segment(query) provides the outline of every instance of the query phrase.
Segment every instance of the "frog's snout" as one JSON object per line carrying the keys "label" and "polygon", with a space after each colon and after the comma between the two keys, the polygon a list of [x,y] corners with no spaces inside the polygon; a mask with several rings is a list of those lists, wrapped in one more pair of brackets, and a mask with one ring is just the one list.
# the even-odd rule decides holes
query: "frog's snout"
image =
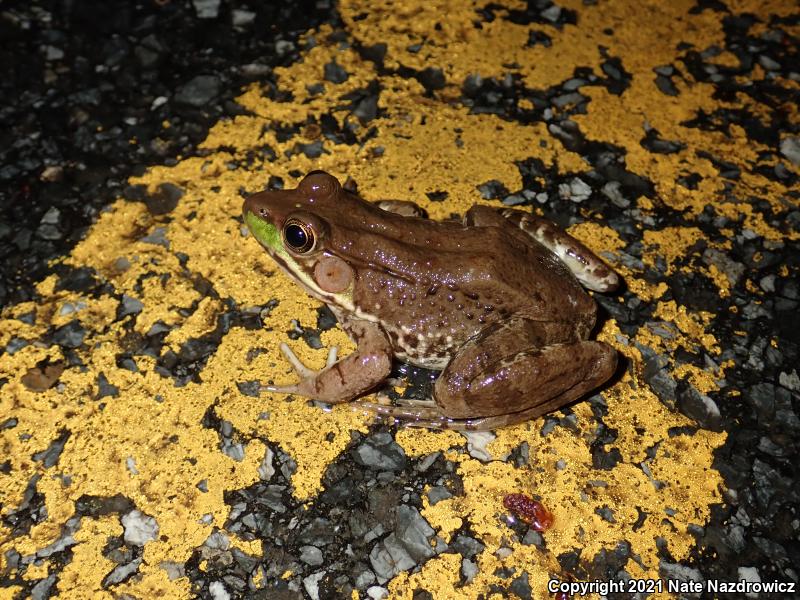
{"label": "frog's snout", "polygon": [[246,220],[248,213],[252,214],[263,219],[267,218],[269,215],[269,211],[263,202],[259,202],[257,194],[246,198],[243,203],[242,212],[243,216]]}

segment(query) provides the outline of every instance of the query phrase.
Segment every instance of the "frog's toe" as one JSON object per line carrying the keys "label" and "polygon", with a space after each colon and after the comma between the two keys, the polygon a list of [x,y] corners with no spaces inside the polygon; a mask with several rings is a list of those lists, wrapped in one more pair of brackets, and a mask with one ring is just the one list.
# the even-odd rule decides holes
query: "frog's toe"
{"label": "frog's toe", "polygon": [[260,391],[291,394],[298,393],[298,384],[287,385],[261,384]]}
{"label": "frog's toe", "polygon": [[[281,343],[279,348],[288,361],[289,361],[296,372],[303,378],[312,378],[318,374],[318,371],[307,368],[303,363],[286,343]],[[338,347],[333,345],[329,350],[326,360],[326,368],[330,367],[337,362],[338,354]]]}
{"label": "frog's toe", "polygon": [[313,377],[316,373],[314,371],[305,366],[292,350],[286,343],[282,342],[279,347],[279,348],[282,353],[291,364],[295,371],[303,378]]}
{"label": "frog's toe", "polygon": [[439,428],[447,428],[452,419],[445,417],[438,408],[429,404],[425,401],[419,401],[414,404],[402,407],[366,401],[359,401],[354,403],[353,408],[357,410],[366,410],[379,416],[391,418],[406,425]]}
{"label": "frog's toe", "polygon": [[431,398],[426,399],[410,398],[398,398],[396,402],[399,405],[405,407],[411,407],[428,408],[432,409],[436,408],[436,402]]}
{"label": "frog's toe", "polygon": [[329,350],[328,355],[326,361],[326,368],[331,366],[337,362],[338,354],[338,346],[332,346]]}

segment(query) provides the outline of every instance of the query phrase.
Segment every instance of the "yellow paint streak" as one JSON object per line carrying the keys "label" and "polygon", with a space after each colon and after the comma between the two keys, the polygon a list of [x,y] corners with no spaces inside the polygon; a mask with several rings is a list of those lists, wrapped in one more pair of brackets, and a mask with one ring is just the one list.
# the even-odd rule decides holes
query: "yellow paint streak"
{"label": "yellow paint streak", "polygon": [[[558,427],[545,438],[539,437],[539,423],[496,431],[499,437],[489,446],[495,456],[525,440],[530,444],[530,469],[516,469],[507,462],[495,461],[485,464],[449,450],[447,457],[458,462],[465,485],[465,496],[449,498],[423,510],[423,515],[445,538],[467,518],[477,537],[488,547],[479,557],[481,569],[473,582],[454,595],[451,585],[459,580],[460,556],[443,555],[426,563],[419,574],[398,576],[389,584],[393,597],[410,598],[418,585],[433,592],[437,598],[472,597],[503,580],[492,573],[501,565],[529,572],[534,597],[548,597],[546,585],[551,573],[560,573],[555,556],[577,548],[589,557],[603,548],[612,548],[624,538],[632,543],[632,552],[641,556],[644,570],[631,561],[627,567],[634,576],[657,577],[658,558],[652,539],[653,528],[663,529],[662,519],[670,519],[678,532],[670,535],[670,551],[685,556],[695,539],[685,530],[690,523],[702,523],[708,516],[708,506],[696,503],[697,487],[685,483],[703,477],[702,495],[719,498],[720,477],[703,458],[724,440],[725,435],[703,432],[691,438],[668,436],[666,429],[691,422],[666,410],[646,388],[637,388],[633,396],[622,390],[634,383],[627,377],[606,396],[609,408],[606,422],[621,433],[613,445],[619,449],[624,461],[611,471],[593,469],[590,457],[591,412],[586,405],[575,406],[580,434]],[[552,528],[543,534],[549,550],[545,553],[515,541],[500,517],[506,513],[501,501],[506,494],[520,492],[540,498],[556,519]],[[654,477],[668,483],[659,491],[639,464],[647,463]],[[615,524],[603,520],[595,511],[605,507],[614,511]],[[639,516],[638,508],[648,514],[642,527],[632,531]],[[656,459],[648,459],[645,450],[659,442]],[[510,556],[499,560],[494,556],[505,546],[511,549]],[[693,453],[688,465],[674,460],[686,452]],[[689,479],[677,473],[694,473]],[[677,509],[672,517],[666,512]]]}
{"label": "yellow paint streak", "polygon": [[646,265],[655,266],[657,257],[662,257],[667,263],[667,274],[675,273],[675,262],[687,258],[689,248],[704,238],[702,233],[697,227],[668,227],[658,231],[643,231],[643,241],[645,248],[643,255],[643,261]]}
{"label": "yellow paint streak", "polygon": [[165,337],[165,341],[171,345],[177,350],[184,343],[190,339],[194,338],[198,338],[213,331],[216,327],[216,321],[218,316],[222,313],[224,309],[220,302],[216,301],[209,297],[204,297],[199,303],[196,310],[184,321],[183,326],[178,329],[172,331]]}
{"label": "yellow paint streak", "polygon": [[63,570],[59,579],[59,598],[81,600],[88,597],[105,598],[114,598],[112,594],[102,589],[101,584],[103,576],[117,566],[113,561],[103,556],[102,551],[109,536],[121,536],[122,528],[117,518],[111,517],[102,517],[97,519],[86,518],[82,519],[81,528],[74,536],[77,543],[73,548],[73,559]]}
{"label": "yellow paint streak", "polygon": [[440,431],[412,428],[404,428],[399,430],[395,436],[395,441],[403,448],[407,455],[413,457],[424,456],[431,453],[444,451],[452,447],[463,446],[464,438],[459,434],[453,431]]}
{"label": "yellow paint streak", "polygon": [[617,232],[610,227],[601,225],[595,222],[584,222],[570,227],[568,231],[572,236],[590,246],[595,253],[608,252],[613,254],[616,251],[624,249],[626,245]]}
{"label": "yellow paint streak", "polygon": [[690,313],[685,306],[677,305],[675,301],[671,300],[666,302],[659,302],[653,314],[667,322],[675,324],[681,333],[686,334],[687,345],[691,350],[691,342],[704,348],[712,354],[719,354],[721,350],[713,334],[706,333],[706,328],[714,315],[704,311],[697,311]]}

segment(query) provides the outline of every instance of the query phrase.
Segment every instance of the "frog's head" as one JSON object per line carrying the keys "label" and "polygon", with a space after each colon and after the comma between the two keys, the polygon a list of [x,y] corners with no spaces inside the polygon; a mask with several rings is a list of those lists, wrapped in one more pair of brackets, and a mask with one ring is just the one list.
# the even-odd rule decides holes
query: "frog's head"
{"label": "frog's head", "polygon": [[354,270],[334,245],[329,224],[335,219],[337,223],[356,210],[362,202],[344,190],[336,178],[322,171],[312,171],[302,180],[296,189],[278,190],[267,190],[248,197],[244,202],[243,211],[244,221],[253,235],[279,265],[313,295],[326,302],[344,306],[351,304]]}

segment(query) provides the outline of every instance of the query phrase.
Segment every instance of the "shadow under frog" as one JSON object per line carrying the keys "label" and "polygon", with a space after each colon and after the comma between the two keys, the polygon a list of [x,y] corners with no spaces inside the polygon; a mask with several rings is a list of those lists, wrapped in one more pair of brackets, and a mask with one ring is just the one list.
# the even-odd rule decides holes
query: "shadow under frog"
{"label": "shadow under frog", "polygon": [[472,430],[490,429],[531,419],[571,403],[607,380],[615,371],[618,353],[605,343],[587,340],[596,320],[597,305],[581,286],[604,293],[619,284],[618,276],[585,246],[548,221],[516,210],[473,206],[461,222],[436,222],[415,215],[423,214],[414,203],[400,201],[368,202],[342,187],[337,179],[322,171],[312,171],[293,189],[258,192],[245,200],[243,211],[245,224],[270,255],[306,292],[327,304],[358,347],[354,353],[337,361],[336,348],[331,349],[325,368],[317,372],[306,368],[284,343],[280,347],[301,378],[294,385],[263,385],[261,390],[297,394],[330,403],[352,401],[383,384],[390,372],[393,357],[421,367],[442,370],[430,400],[407,400],[400,407],[358,400],[356,406],[406,421],[409,425]]}

